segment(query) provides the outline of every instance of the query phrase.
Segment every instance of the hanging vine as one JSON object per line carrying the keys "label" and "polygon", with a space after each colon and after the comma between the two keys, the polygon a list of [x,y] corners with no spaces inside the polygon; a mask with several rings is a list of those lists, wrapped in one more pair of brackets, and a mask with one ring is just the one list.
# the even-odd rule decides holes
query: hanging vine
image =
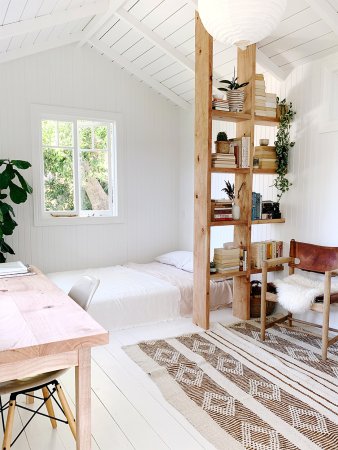
{"label": "hanging vine", "polygon": [[277,201],[279,203],[284,193],[288,191],[292,185],[292,184],[286,176],[288,171],[289,151],[295,144],[295,142],[291,141],[290,131],[292,122],[296,113],[293,109],[293,106],[291,102],[288,104],[285,99],[281,101],[277,97],[277,105],[280,109],[280,123],[278,127],[275,144],[277,159],[277,168],[276,170],[277,176],[274,181],[273,186],[278,190]]}

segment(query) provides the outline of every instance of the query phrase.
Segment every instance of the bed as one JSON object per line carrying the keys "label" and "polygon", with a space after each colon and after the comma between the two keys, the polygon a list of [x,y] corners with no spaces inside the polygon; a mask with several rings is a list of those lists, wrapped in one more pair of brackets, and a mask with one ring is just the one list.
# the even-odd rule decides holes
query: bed
{"label": "bed", "polygon": [[[100,285],[93,299],[88,311],[104,328],[111,330],[174,319],[184,316],[189,316],[192,312],[193,276],[191,263],[174,265],[161,262],[161,255],[158,260],[145,264],[129,263],[123,266],[115,266],[63,272],[48,273],[49,278],[64,291],[68,292],[81,275],[90,274],[100,279]],[[211,309],[216,309],[232,303],[232,292],[231,285],[225,280],[211,282]],[[183,270],[184,266],[190,270]]]}

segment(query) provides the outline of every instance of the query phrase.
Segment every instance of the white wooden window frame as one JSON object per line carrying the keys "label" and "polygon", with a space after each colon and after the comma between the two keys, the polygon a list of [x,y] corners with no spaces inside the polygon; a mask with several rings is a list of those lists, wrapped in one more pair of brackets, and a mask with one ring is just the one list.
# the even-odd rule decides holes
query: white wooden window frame
{"label": "white wooden window frame", "polygon": [[[124,153],[123,148],[124,146],[122,116],[118,113],[44,105],[32,105],[31,109],[33,180],[34,220],[35,226],[62,225],[72,225],[91,224],[120,223],[124,222],[124,179],[125,181],[123,158]],[[53,217],[51,213],[44,210],[44,168],[41,126],[42,120],[54,120],[75,122],[79,120],[84,120],[96,122],[110,122],[114,124],[115,152],[109,152],[109,164],[111,164],[111,158],[115,157],[115,163],[111,165],[109,185],[109,199],[112,200],[112,191],[114,192],[113,215],[104,212],[99,216],[67,216],[67,212],[61,217]],[[78,185],[79,170],[78,165],[78,158],[74,158],[74,183]],[[73,124],[74,138],[74,148],[77,148],[77,129]],[[79,189],[74,188],[76,196]]]}

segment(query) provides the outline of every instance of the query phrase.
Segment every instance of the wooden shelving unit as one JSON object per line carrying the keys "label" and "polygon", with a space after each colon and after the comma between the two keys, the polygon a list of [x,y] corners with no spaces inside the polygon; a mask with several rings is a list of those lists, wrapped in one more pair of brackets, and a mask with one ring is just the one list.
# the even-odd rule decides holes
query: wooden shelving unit
{"label": "wooden shelving unit", "polygon": [[[193,322],[205,329],[209,329],[210,280],[229,278],[233,278],[234,299],[233,304],[233,315],[241,319],[250,319],[250,276],[261,272],[261,270],[249,268],[246,272],[240,271],[235,271],[224,274],[217,273],[210,275],[210,233],[212,227],[229,226],[234,226],[234,240],[236,244],[246,246],[248,253],[248,261],[251,261],[250,249],[251,243],[251,225],[279,223],[284,223],[285,219],[251,221],[251,215],[253,174],[272,174],[275,171],[256,169],[252,168],[254,148],[255,125],[278,126],[278,121],[273,119],[254,116],[256,60],[256,45],[249,46],[245,51],[238,50],[237,74],[239,83],[249,81],[249,85],[245,87],[245,102],[243,112],[239,113],[212,110],[213,41],[202,25],[198,14],[196,14],[196,80],[195,87],[196,91],[195,102],[195,172],[194,225],[194,295]],[[237,137],[250,136],[250,145],[251,167],[247,169],[223,169],[211,167],[212,132],[212,120],[236,123],[236,131]],[[211,222],[211,176],[215,173],[233,173],[235,177],[235,184],[236,192],[244,181],[246,186],[241,190],[240,202],[241,214],[241,221]]]}
{"label": "wooden shelving unit", "polygon": [[253,174],[263,174],[261,175],[274,174],[272,175],[276,174],[276,171],[273,169],[267,169],[253,168]]}

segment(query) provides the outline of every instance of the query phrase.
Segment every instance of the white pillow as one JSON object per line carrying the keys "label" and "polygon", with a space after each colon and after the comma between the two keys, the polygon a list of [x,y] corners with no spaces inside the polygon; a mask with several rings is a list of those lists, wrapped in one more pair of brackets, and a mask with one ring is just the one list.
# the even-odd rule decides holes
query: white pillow
{"label": "white pillow", "polygon": [[170,252],[159,256],[155,258],[155,261],[157,261],[161,263],[174,266],[180,269],[185,265],[191,263],[192,265],[193,257],[193,253],[188,251],[173,251],[175,252]]}
{"label": "white pillow", "polygon": [[181,269],[184,271],[188,272],[193,273],[194,269],[193,271],[193,259],[192,257],[191,261],[190,261],[183,265]]}

